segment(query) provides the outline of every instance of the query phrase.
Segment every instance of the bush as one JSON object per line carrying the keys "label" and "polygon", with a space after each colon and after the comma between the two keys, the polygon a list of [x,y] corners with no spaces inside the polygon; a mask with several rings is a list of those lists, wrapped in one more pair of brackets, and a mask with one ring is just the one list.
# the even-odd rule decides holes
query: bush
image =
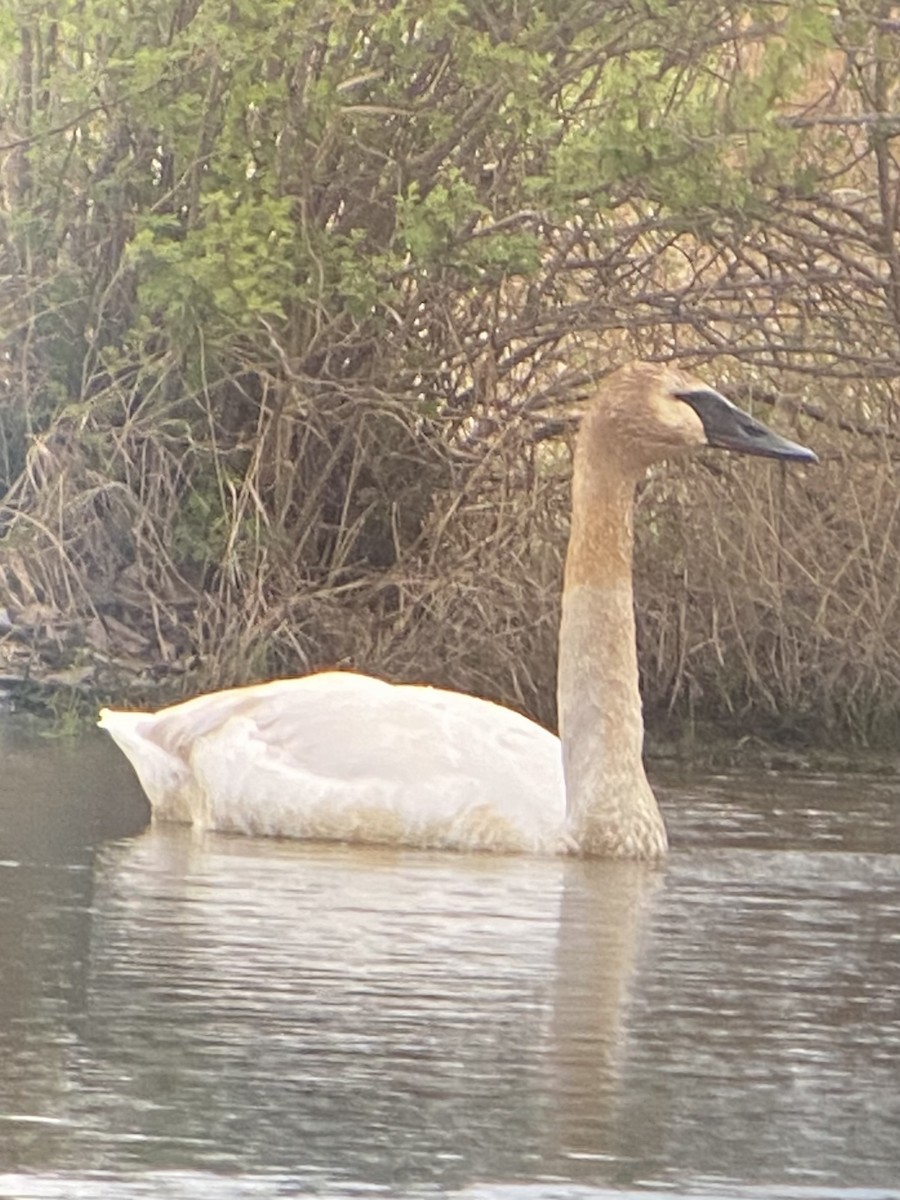
{"label": "bush", "polygon": [[631,356],[683,361],[766,415],[777,383],[780,421],[825,451],[823,469],[799,472],[723,461],[661,473],[643,493],[638,522],[642,664],[649,709],[872,737],[899,712],[891,387],[898,364],[893,91],[898,71],[891,25],[858,7],[831,15],[820,5],[412,2],[151,3],[123,24],[118,7],[61,3],[10,13],[0,61],[6,116],[2,230],[4,350],[0,458],[4,489],[2,583],[14,624],[4,643],[8,671],[69,672],[97,689],[142,700],[340,663],[403,679],[428,679],[505,700],[552,724],[555,639],[572,412],[612,368]]}

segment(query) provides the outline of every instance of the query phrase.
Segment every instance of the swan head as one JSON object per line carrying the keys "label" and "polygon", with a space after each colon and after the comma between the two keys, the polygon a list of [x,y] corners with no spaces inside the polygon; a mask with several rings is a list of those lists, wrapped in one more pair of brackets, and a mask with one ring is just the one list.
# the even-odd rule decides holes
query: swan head
{"label": "swan head", "polygon": [[602,397],[595,408],[589,440],[601,437],[625,468],[629,466],[639,473],[654,463],[703,446],[720,448],[743,454],[783,460],[813,463],[819,461],[813,451],[780,435],[702,381],[678,368],[647,363],[634,363],[618,370],[606,380]]}

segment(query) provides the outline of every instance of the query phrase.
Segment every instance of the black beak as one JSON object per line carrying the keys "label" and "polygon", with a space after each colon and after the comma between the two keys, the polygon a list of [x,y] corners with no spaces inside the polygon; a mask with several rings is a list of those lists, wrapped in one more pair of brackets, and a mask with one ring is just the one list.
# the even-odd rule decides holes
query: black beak
{"label": "black beak", "polygon": [[817,455],[810,449],[783,437],[711,389],[700,389],[676,394],[677,398],[689,404],[701,419],[708,445],[744,454],[784,460],[814,463],[819,461]]}

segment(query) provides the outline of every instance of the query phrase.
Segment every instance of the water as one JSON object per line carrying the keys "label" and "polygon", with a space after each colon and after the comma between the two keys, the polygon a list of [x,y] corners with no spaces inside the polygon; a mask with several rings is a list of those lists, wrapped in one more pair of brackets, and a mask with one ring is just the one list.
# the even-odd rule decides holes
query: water
{"label": "water", "polygon": [[143,829],[147,810],[125,764],[106,743],[91,737],[74,746],[6,737],[0,801],[0,1196],[67,1200],[145,1197],[448,1196],[468,1200],[586,1200],[621,1195],[863,1200],[900,1194],[900,784],[889,779],[753,775],[664,777],[657,782],[675,848],[663,872],[628,865],[407,852],[194,836],[178,828]]}

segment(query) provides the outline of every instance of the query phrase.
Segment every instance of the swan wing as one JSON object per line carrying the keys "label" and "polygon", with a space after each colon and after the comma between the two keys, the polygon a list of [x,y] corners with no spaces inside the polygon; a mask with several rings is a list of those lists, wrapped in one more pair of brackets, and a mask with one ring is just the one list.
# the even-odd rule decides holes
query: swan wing
{"label": "swan wing", "polygon": [[158,818],[187,821],[206,828],[260,835],[334,839],[474,849],[558,851],[566,812],[559,739],[521,714],[473,696],[435,688],[390,684],[364,675],[325,673],[204,695],[153,714],[103,711],[100,721],[130,759]]}

